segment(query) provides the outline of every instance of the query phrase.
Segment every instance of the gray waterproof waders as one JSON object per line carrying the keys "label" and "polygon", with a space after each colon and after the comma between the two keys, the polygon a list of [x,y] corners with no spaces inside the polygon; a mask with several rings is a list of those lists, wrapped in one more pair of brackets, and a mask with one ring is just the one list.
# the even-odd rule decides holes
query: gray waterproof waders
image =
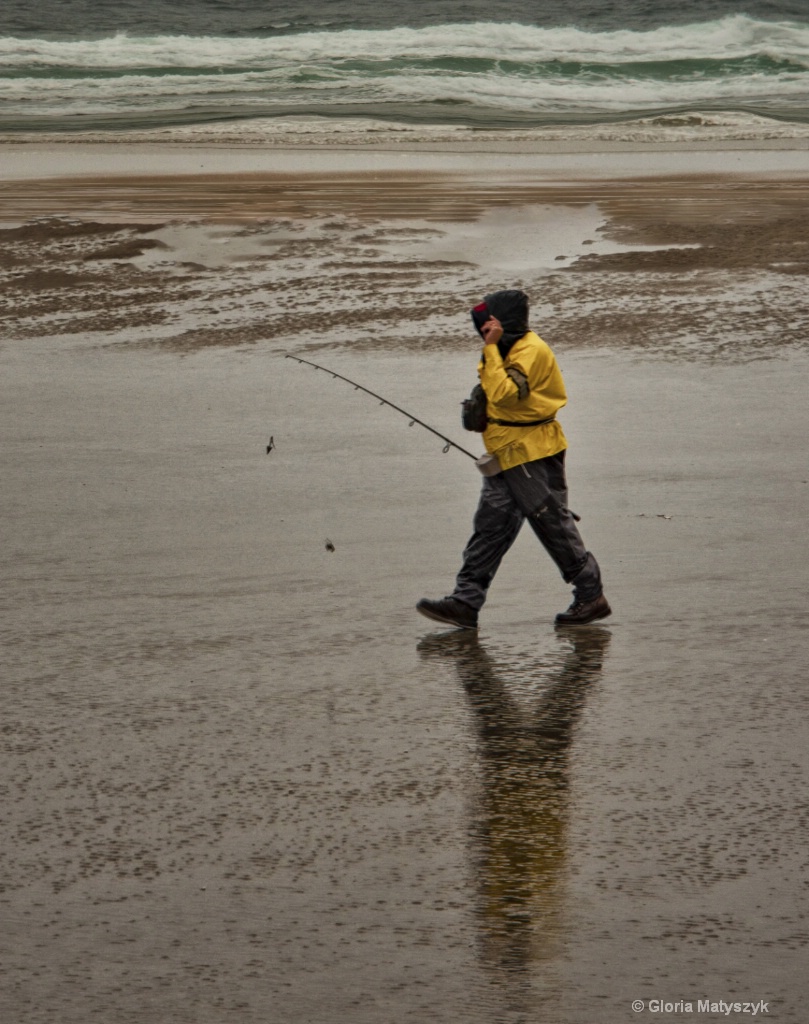
{"label": "gray waterproof waders", "polygon": [[526,519],[565,580],[574,586],[574,602],[590,602],[600,596],[602,588],[599,566],[594,556],[586,550],[574,518],[567,506],[567,489],[564,466],[565,450],[558,454],[529,462],[484,479],[480,500],[473,522],[474,532],[463,553],[463,565],[457,577],[453,597],[479,610],[484,604],[488,589],[504,556],[514,542]]}

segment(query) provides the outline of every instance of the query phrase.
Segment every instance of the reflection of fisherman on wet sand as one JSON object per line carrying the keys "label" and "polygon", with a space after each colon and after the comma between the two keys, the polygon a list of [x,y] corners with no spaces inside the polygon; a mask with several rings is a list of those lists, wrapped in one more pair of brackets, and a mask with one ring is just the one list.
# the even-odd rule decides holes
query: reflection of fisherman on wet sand
{"label": "reflection of fisherman on wet sand", "polygon": [[499,676],[494,662],[472,633],[429,636],[418,646],[421,654],[452,656],[474,714],[474,721],[479,740],[482,789],[471,826],[479,891],[479,911],[483,953],[489,965],[520,973],[534,961],[548,959],[557,952],[562,928],[563,876],[566,865],[569,770],[570,751],[575,726],[591,686],[599,677],[610,633],[599,626],[567,631],[559,637],[573,648],[560,654],[557,666],[536,670],[536,685],[547,684],[536,704],[529,708],[517,701]]}

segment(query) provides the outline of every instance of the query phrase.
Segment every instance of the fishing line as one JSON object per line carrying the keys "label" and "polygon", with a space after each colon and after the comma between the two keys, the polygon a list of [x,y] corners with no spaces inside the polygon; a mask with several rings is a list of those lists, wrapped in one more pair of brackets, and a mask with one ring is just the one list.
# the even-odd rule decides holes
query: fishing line
{"label": "fishing line", "polygon": [[381,404],[386,405],[404,416],[410,421],[409,425],[417,424],[438,437],[445,442],[444,453],[453,447],[477,462],[476,456],[420,419],[380,395],[358,383],[332,370],[291,354],[287,353],[284,358],[290,358],[299,363],[307,365],[330,374],[333,378],[342,380],[353,386],[355,390],[360,390],[378,400]]}

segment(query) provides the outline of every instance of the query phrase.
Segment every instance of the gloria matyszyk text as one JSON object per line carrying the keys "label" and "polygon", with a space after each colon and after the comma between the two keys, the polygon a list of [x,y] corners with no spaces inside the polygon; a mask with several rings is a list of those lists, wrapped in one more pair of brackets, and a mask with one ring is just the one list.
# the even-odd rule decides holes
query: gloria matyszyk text
{"label": "gloria matyszyk text", "polygon": [[637,1014],[645,1011],[652,1014],[661,1013],[700,1013],[721,1014],[727,1016],[731,1014],[748,1014],[755,1016],[769,1014],[769,1003],[762,1000],[755,1002],[733,1001],[702,999],[691,1001],[682,1000],[670,1001],[659,999],[645,1000],[634,1000],[631,1007]]}

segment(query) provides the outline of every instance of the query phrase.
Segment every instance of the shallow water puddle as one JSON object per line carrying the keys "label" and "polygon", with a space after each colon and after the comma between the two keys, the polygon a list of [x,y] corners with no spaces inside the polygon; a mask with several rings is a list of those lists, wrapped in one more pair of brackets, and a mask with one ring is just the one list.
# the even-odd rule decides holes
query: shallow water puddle
{"label": "shallow water puddle", "polygon": [[[609,222],[596,202],[572,206],[544,204],[490,208],[472,223],[445,222],[431,225],[441,230],[441,236],[413,242],[411,248],[424,259],[460,260],[472,262],[492,274],[545,274],[569,266],[581,257],[624,252],[646,251],[675,247],[621,243],[605,237],[604,231]],[[679,244],[676,248],[688,248]]]}

